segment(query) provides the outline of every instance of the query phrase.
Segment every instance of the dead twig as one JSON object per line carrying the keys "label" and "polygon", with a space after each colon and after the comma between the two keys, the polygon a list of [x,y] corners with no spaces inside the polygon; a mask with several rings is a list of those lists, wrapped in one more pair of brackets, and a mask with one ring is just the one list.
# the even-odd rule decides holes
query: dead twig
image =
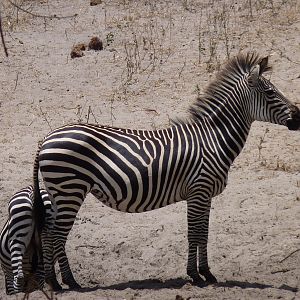
{"label": "dead twig", "polygon": [[[42,289],[40,291],[43,293],[46,298],[46,299],[51,300],[55,300],[58,298],[54,298],[54,295],[52,290],[51,289],[50,296]],[[31,293],[25,293],[24,298],[23,296],[22,300],[29,300],[30,294]]]}
{"label": "dead twig", "polygon": [[271,274],[281,273],[285,273],[293,270],[295,269],[280,269],[282,270],[271,271]]}
{"label": "dead twig", "polygon": [[47,118],[47,116],[45,112],[44,113],[41,107],[40,105],[39,107],[40,111],[44,119],[48,125],[51,131],[53,130]]}
{"label": "dead twig", "polygon": [[19,72],[17,72],[15,83],[14,92],[16,89],[18,84]]}
{"label": "dead twig", "polygon": [[23,296],[22,300],[28,300],[29,298],[30,293],[25,293],[24,298]]}
{"label": "dead twig", "polygon": [[[50,295],[47,294],[43,289],[44,288],[38,288],[39,285],[36,279],[32,276],[30,279],[31,288],[33,288],[32,291],[37,290],[41,291],[46,298],[46,299],[51,300],[57,300],[56,296],[55,298],[52,288],[50,291]],[[29,300],[29,299],[31,292],[25,292],[24,297],[23,296],[22,300]],[[39,145],[41,142],[43,141],[39,141]]]}
{"label": "dead twig", "polygon": [[53,19],[58,19],[73,18],[78,16],[78,14],[77,13],[73,15],[65,16],[57,16],[56,14],[50,15],[43,15],[31,12],[23,8],[17,4],[10,0],[8,0],[9,3],[20,10],[28,14],[29,14],[34,17],[44,18]]}
{"label": "dead twig", "polygon": [[111,126],[114,126],[113,120],[116,120],[116,118],[113,112],[114,106],[113,108],[113,103],[115,99],[116,92],[114,92],[110,100],[110,108],[111,122]]}
{"label": "dead twig", "polygon": [[265,137],[268,132],[270,131],[268,130],[270,129],[266,128],[264,133],[262,137],[260,137],[260,141],[258,147],[258,158],[260,161],[261,157],[261,151],[263,147],[262,145],[265,141]]}
{"label": "dead twig", "polygon": [[100,246],[88,245],[78,245],[80,246],[76,246],[75,249],[76,250],[78,250],[80,248],[86,248],[97,249],[102,248]]}
{"label": "dead twig", "polygon": [[97,120],[95,116],[91,107],[90,105],[88,108],[87,118],[86,123],[89,123],[89,119],[90,115],[92,115],[96,124],[98,124]]}
{"label": "dead twig", "polygon": [[8,52],[5,42],[3,33],[2,29],[2,25],[1,10],[0,13],[0,31],[2,43],[6,57],[8,57]]}
{"label": "dead twig", "polygon": [[158,110],[147,108],[145,109],[144,110],[144,111],[149,112],[156,113],[154,114],[158,115],[160,114],[156,111]]}
{"label": "dead twig", "polygon": [[297,249],[292,252],[287,256],[280,261],[280,263],[281,263],[294,254],[299,251],[300,251],[300,249]]}
{"label": "dead twig", "polygon": [[179,70],[178,78],[180,78],[184,69],[186,66],[186,56],[184,62],[180,71]]}

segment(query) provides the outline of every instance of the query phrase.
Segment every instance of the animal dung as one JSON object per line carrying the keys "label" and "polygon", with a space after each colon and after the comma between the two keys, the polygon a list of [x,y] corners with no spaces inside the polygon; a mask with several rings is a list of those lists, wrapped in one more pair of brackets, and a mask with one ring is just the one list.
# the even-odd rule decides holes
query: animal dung
{"label": "animal dung", "polygon": [[93,50],[98,51],[103,50],[103,42],[97,37],[92,37],[88,45],[84,43],[79,43],[73,46],[73,47],[70,54],[72,59],[84,56],[84,55],[83,51],[87,50],[88,47],[88,50]]}
{"label": "animal dung", "polygon": [[84,52],[86,49],[86,45],[84,43],[80,43],[73,46],[73,47],[70,54],[72,59],[75,58],[81,57],[84,56],[83,50]]}
{"label": "animal dung", "polygon": [[70,55],[72,59],[75,58],[81,57],[85,55],[84,54],[83,51],[80,50],[76,48],[73,48],[70,54]]}
{"label": "animal dung", "polygon": [[86,44],[82,43],[80,43],[75,46],[75,47],[82,51],[85,51],[86,49]]}
{"label": "animal dung", "polygon": [[88,45],[88,49],[91,50],[93,50],[98,51],[103,50],[103,42],[97,37],[92,37]]}

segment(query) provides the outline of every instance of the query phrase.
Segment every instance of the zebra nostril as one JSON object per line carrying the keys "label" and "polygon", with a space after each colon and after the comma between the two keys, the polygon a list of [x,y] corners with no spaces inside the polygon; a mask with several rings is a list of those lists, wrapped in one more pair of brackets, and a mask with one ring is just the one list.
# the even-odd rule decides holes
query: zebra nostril
{"label": "zebra nostril", "polygon": [[300,117],[300,110],[297,106],[293,106],[291,110],[291,117],[294,119],[298,119],[299,121]]}

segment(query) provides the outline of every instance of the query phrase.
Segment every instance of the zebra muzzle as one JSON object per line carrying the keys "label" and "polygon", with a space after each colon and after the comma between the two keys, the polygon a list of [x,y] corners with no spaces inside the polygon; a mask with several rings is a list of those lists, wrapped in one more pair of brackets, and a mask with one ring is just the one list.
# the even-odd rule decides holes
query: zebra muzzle
{"label": "zebra muzzle", "polygon": [[289,130],[298,130],[300,127],[300,111],[298,107],[294,106],[292,109],[291,116],[292,117],[288,119],[286,124]]}

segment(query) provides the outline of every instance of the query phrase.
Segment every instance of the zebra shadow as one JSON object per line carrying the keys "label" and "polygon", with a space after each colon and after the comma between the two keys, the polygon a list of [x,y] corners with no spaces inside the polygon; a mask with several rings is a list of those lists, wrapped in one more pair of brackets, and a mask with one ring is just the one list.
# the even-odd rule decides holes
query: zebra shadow
{"label": "zebra shadow", "polygon": [[238,287],[244,289],[250,288],[259,289],[264,289],[269,288],[283,290],[294,292],[298,292],[298,288],[289,286],[290,285],[282,284],[281,286],[277,287],[273,285],[269,284],[263,284],[254,282],[240,281],[228,280],[230,281],[220,282],[216,283],[215,286],[220,287],[228,287],[226,288]]}
{"label": "zebra shadow", "polygon": [[151,279],[137,280],[119,283],[107,286],[98,286],[83,288],[78,290],[78,292],[86,292],[98,290],[124,290],[128,288],[133,289],[139,290],[148,289],[154,290],[165,289],[178,289],[182,288],[185,284],[189,283],[192,281],[182,278],[175,278],[162,281],[164,280],[156,279]]}
{"label": "zebra shadow", "polygon": [[[124,290],[128,288],[138,290],[148,289],[152,290],[167,289],[179,289],[188,284],[192,284],[190,280],[182,278],[173,278],[167,280],[153,279],[149,279],[129,281],[115,284],[107,286],[102,286],[98,285],[93,287],[88,287],[77,290],[79,292],[89,292],[99,290]],[[290,291],[295,292],[299,291],[297,287],[292,287],[285,284],[278,287],[270,284],[263,284],[254,282],[227,280],[229,281],[219,282],[213,285],[217,288],[220,287],[233,288],[238,287],[244,289],[250,288],[259,289],[265,289],[269,288]],[[70,290],[64,290],[61,292],[66,292]]]}

